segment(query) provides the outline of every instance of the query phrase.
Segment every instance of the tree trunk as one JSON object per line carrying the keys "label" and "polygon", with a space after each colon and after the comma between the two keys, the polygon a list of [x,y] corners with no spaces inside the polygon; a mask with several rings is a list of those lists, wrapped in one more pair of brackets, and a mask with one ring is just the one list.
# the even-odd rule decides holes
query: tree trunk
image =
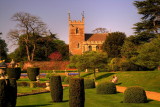
{"label": "tree trunk", "polygon": [[34,43],[33,48],[31,56],[31,61],[33,61],[35,52],[36,47],[36,43],[35,45]]}
{"label": "tree trunk", "polygon": [[31,61],[31,59],[28,46],[26,44],[26,48],[28,61]]}
{"label": "tree trunk", "polygon": [[94,76],[94,80],[96,80],[96,72],[94,68],[93,70]]}

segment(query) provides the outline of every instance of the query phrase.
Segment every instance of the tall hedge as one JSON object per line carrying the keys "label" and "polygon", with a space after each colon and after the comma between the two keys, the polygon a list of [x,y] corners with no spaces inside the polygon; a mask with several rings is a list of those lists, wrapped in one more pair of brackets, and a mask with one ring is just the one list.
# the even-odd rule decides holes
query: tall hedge
{"label": "tall hedge", "polygon": [[84,85],[85,89],[95,88],[95,81],[92,79],[84,79]]}
{"label": "tall hedge", "polygon": [[125,90],[124,95],[124,97],[123,102],[126,103],[143,103],[147,102],[147,97],[145,92],[143,88],[136,86],[131,86],[133,87],[129,87]]}
{"label": "tall hedge", "polygon": [[17,91],[17,86],[16,79],[9,79],[8,86],[8,91],[7,94],[8,92],[7,98],[8,96],[8,107],[16,107]]}
{"label": "tall hedge", "polygon": [[69,103],[70,107],[84,107],[85,102],[85,98],[84,83],[84,79],[82,78],[71,78],[69,84],[70,85],[69,90]]}
{"label": "tall hedge", "polygon": [[61,79],[61,77],[57,75],[53,75],[52,77],[51,75],[50,82],[50,90],[53,103],[54,102],[62,102],[63,100],[63,89]]}
{"label": "tall hedge", "polygon": [[114,83],[110,82],[101,82],[103,83],[99,83],[97,86],[97,94],[115,94],[116,92],[116,87]]}
{"label": "tall hedge", "polygon": [[27,72],[28,78],[32,81],[36,81],[36,79],[37,81],[36,76],[38,76],[40,72],[40,68],[33,67],[29,67],[27,68]]}
{"label": "tall hedge", "polygon": [[0,79],[0,107],[7,107],[7,87],[6,80],[4,79]]}
{"label": "tall hedge", "polygon": [[21,74],[21,68],[17,67],[18,68],[7,68],[6,71],[8,75],[9,80],[10,79],[14,79],[18,80],[20,78]]}

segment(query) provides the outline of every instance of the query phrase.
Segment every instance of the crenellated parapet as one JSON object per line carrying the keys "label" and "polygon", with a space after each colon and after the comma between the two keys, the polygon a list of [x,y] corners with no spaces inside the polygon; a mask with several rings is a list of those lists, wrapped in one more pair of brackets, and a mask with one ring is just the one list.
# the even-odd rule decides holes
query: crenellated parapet
{"label": "crenellated parapet", "polygon": [[71,20],[70,19],[69,24],[84,24],[84,21],[78,20],[79,21],[75,20]]}
{"label": "crenellated parapet", "polygon": [[104,41],[85,41],[84,40],[83,45],[90,45],[94,44],[95,45],[99,45],[104,43]]}

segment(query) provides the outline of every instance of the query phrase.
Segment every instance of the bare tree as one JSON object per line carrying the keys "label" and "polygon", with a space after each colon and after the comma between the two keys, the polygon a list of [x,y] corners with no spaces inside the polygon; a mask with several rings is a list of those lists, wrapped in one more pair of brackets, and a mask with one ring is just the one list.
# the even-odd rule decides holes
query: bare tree
{"label": "bare tree", "polygon": [[[9,34],[8,32],[8,36],[14,43],[18,43],[19,40],[23,41],[25,45],[27,57],[28,57],[28,61],[33,61],[35,52],[37,39],[38,35],[46,35],[47,31],[47,29],[46,24],[42,21],[41,20],[39,17],[31,15],[31,14],[23,12],[20,12],[15,14],[10,18],[14,21],[18,22],[16,28],[17,29],[11,30],[10,30]],[[24,36],[22,38],[22,35],[26,35]],[[33,48],[30,48],[31,47]]]}
{"label": "bare tree", "polygon": [[92,31],[94,33],[108,33],[108,30],[105,28],[97,28]]}

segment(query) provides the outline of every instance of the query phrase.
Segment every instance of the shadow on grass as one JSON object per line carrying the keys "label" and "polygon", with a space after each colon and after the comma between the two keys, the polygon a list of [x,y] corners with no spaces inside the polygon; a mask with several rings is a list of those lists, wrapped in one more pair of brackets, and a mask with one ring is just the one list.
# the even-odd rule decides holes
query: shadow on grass
{"label": "shadow on grass", "polygon": [[84,75],[80,77],[86,77],[94,73],[87,73]]}
{"label": "shadow on grass", "polygon": [[51,105],[53,104],[42,104],[40,105],[29,105],[17,106],[15,107],[41,107]]}
{"label": "shadow on grass", "polygon": [[98,77],[96,77],[96,80],[100,80],[100,79],[108,77],[115,74],[116,73],[106,73],[108,74],[104,74]]}
{"label": "shadow on grass", "polygon": [[123,83],[118,83],[115,85],[121,85]]}
{"label": "shadow on grass", "polygon": [[64,100],[61,102],[55,102],[51,101],[48,103],[64,103],[70,101],[68,100]]}

